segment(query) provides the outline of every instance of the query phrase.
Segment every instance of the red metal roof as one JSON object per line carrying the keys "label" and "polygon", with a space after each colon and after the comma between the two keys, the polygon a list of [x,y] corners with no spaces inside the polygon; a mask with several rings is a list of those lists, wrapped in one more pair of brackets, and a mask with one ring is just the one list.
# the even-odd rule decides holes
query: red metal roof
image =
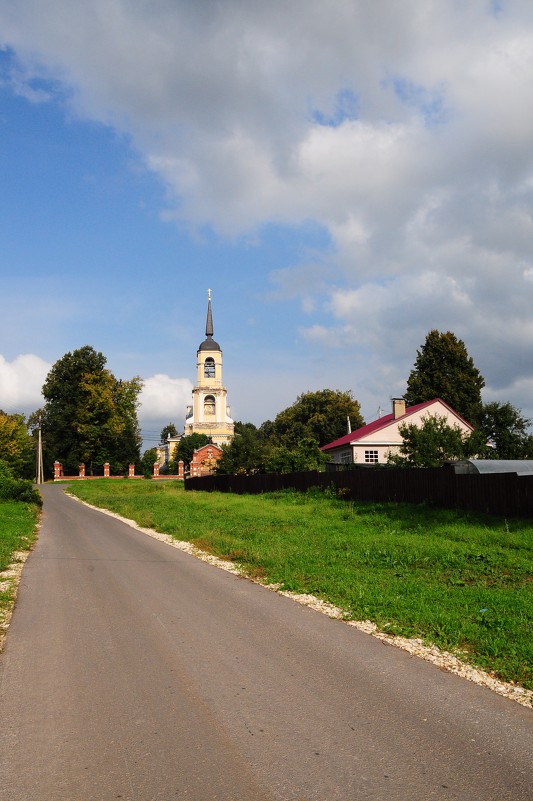
{"label": "red metal roof", "polygon": [[440,401],[443,405],[464,422],[471,427],[470,424],[465,421],[444,401],[440,397],[435,399],[408,407],[405,414],[395,419],[392,412],[336,440],[321,447],[323,451],[352,444],[374,432],[386,427],[393,422],[400,421],[405,421],[408,417],[421,410],[432,405],[436,402]]}

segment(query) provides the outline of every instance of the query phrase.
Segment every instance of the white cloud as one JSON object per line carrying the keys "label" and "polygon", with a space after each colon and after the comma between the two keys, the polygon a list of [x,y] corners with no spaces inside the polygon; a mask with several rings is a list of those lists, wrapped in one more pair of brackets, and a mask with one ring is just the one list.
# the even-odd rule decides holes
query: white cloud
{"label": "white cloud", "polygon": [[11,363],[0,354],[0,408],[4,411],[10,413],[27,413],[35,410],[43,405],[44,400],[41,394],[41,390],[51,365],[36,355],[30,354],[17,356]]}
{"label": "white cloud", "polygon": [[[102,0],[40,3],[35,0],[0,2],[0,41],[16,50],[20,67],[13,79],[16,91],[39,101],[45,96],[35,78],[48,77],[76,114],[108,124],[127,134],[147,166],[167,185],[167,216],[193,227],[208,225],[229,236],[252,235],[271,222],[300,226],[310,220],[329,234],[329,246],[321,258],[308,258],[273,275],[284,293],[298,296],[311,318],[306,337],[317,347],[367,348],[374,373],[392,376],[408,369],[428,329],[454,330],[466,343],[490,386],[514,389],[531,374],[530,321],[533,297],[530,260],[533,243],[533,4],[510,0],[496,14],[487,0],[464,3],[381,0],[299,0],[264,3],[226,0],[215,4],[165,0],[150,4]],[[148,379],[142,408],[160,409],[173,420],[191,386],[167,376]]]}
{"label": "white cloud", "polygon": [[179,430],[185,417],[186,406],[190,404],[193,385],[187,378],[173,378],[165,374],[157,374],[144,380],[144,385],[140,397],[139,419],[141,423],[148,421],[163,421],[163,425],[170,421],[175,422]]}
{"label": "white cloud", "polygon": [[[52,365],[33,354],[25,354],[17,357],[10,363],[0,354],[0,409],[9,413],[29,413],[45,404],[40,390]],[[140,423],[154,428],[161,427],[170,421],[174,421],[180,430],[185,417],[186,406],[190,404],[193,386],[190,380],[185,378],[173,378],[165,374],[156,374],[144,380],[143,388],[139,397],[140,404],[138,415]]]}

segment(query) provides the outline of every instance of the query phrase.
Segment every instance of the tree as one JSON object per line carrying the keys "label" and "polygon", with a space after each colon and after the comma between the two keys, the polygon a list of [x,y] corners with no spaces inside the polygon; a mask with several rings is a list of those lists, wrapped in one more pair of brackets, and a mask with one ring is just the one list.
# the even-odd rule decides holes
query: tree
{"label": "tree", "polygon": [[261,424],[257,430],[259,435],[265,442],[272,438],[274,433],[274,423],[270,420],[266,420]]}
{"label": "tree", "polygon": [[295,448],[289,448],[283,445],[272,447],[268,453],[265,462],[265,468],[266,472],[288,473],[301,471],[320,470],[329,459],[321,450],[316,440],[308,438],[303,438]]}
{"label": "tree", "polygon": [[47,376],[42,392],[46,402],[42,411],[43,423],[43,447],[45,458],[45,465],[48,470],[56,459],[62,462],[66,473],[77,472],[80,463],[84,462],[89,476],[108,460],[113,473],[125,472],[128,463],[139,463],[141,439],[137,416],[138,398],[143,383],[138,376],[128,381],[117,380],[105,366],[106,358],[89,346],[85,347],[66,354],[54,364]]}
{"label": "tree", "polygon": [[118,472],[122,472],[129,464],[139,464],[142,439],[137,413],[139,406],[139,397],[144,383],[138,375],[129,380],[118,380],[114,398],[116,411],[118,415],[120,431],[114,441],[116,446],[116,455],[109,460],[115,459],[118,467]]}
{"label": "tree", "polygon": [[234,434],[242,435],[243,433],[248,432],[254,435],[259,436],[259,430],[253,423],[249,422],[236,421],[234,424]]}
{"label": "tree", "polygon": [[266,446],[263,438],[253,424],[236,424],[237,432],[229,445],[222,445],[222,455],[217,464],[215,472],[225,474],[242,474],[251,475],[265,471]]}
{"label": "tree", "polygon": [[285,473],[298,471],[315,470],[321,469],[328,459],[321,451],[316,440],[308,438],[301,439],[297,445],[291,446],[280,444],[274,440],[265,441],[261,431],[251,424],[239,424],[239,430],[230,444],[222,446],[223,455],[217,464],[216,473],[253,475],[257,473],[272,472]]}
{"label": "tree", "polygon": [[33,439],[29,433],[25,418],[22,414],[8,414],[0,409],[0,459],[12,470],[14,477],[29,479],[35,477],[36,451]]}
{"label": "tree", "polygon": [[178,463],[181,459],[187,466],[191,462],[194,451],[209,443],[210,439],[207,435],[200,433],[194,433],[190,435],[182,437],[174,451],[172,458],[169,465],[169,473],[177,473]]}
{"label": "tree", "polygon": [[409,406],[439,397],[443,400],[472,425],[476,425],[479,421],[482,409],[481,390],[486,383],[467,352],[464,342],[460,340],[451,332],[442,333],[436,330],[428,332],[425,343],[417,353],[417,357],[407,383],[407,390],[404,396]]}
{"label": "tree", "polygon": [[151,478],[153,475],[153,468],[154,464],[157,460],[157,453],[158,453],[156,448],[150,448],[143,453],[141,460],[141,468],[143,475],[147,478]]}
{"label": "tree", "polygon": [[174,437],[178,435],[178,431],[174,423],[169,422],[161,431],[160,440],[161,443],[165,443],[169,436]]}
{"label": "tree", "polygon": [[403,439],[399,454],[391,454],[387,463],[397,466],[410,467],[440,467],[447,461],[468,458],[473,455],[476,440],[469,435],[464,433],[458,425],[450,426],[445,417],[436,415],[425,419],[421,426],[405,423],[398,426]]}
{"label": "tree", "polygon": [[333,441],[347,433],[347,420],[349,416],[353,431],[365,424],[361,415],[359,402],[354,400],[350,391],[334,391],[330,389],[326,389],[317,391],[305,393],[299,396],[294,404],[278,414],[275,419],[272,428],[272,439],[279,444],[290,448],[295,447],[304,439],[314,440],[321,446]]}
{"label": "tree", "polygon": [[533,436],[527,432],[531,421],[522,416],[521,410],[514,407],[511,403],[491,402],[483,406],[480,424],[481,429],[489,445],[486,452],[487,458],[510,459],[516,459],[533,458]]}

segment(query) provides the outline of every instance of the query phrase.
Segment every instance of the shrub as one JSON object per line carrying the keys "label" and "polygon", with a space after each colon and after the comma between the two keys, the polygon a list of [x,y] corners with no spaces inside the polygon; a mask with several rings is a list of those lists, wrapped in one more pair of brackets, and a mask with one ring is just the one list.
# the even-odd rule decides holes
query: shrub
{"label": "shrub", "polygon": [[15,478],[11,469],[4,460],[0,460],[0,501],[13,500],[22,502],[31,503],[42,506],[42,499],[40,494],[36,488],[34,488],[30,480]]}

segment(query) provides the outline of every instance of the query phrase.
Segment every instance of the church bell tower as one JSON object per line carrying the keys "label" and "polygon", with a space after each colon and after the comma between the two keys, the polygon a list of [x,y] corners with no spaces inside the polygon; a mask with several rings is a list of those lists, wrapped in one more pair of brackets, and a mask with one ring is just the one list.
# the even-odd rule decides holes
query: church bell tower
{"label": "church bell tower", "polygon": [[234,433],[234,423],[230,416],[230,412],[227,402],[227,391],[222,382],[222,351],[219,344],[213,339],[213,322],[211,300],[211,290],[208,290],[208,302],[205,339],[200,345],[197,352],[197,377],[196,384],[193,390],[193,403],[187,409],[184,431],[185,436],[195,433],[202,433],[210,437],[215,445],[230,444]]}

